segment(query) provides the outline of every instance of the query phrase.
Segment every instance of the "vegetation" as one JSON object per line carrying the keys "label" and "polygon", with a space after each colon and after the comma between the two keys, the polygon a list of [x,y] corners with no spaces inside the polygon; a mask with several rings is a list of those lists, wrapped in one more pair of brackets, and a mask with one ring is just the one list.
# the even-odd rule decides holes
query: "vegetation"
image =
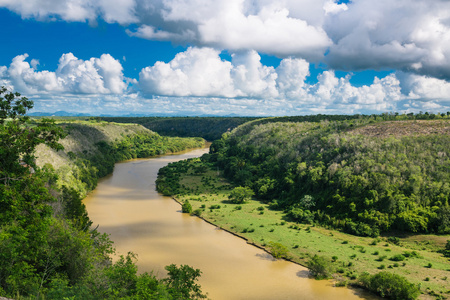
{"label": "vegetation", "polygon": [[[359,279],[365,271],[372,275],[377,274],[383,264],[384,271],[397,274],[416,286],[420,285],[423,297],[435,295],[447,297],[450,289],[450,280],[448,280],[448,259],[438,252],[445,248],[449,236],[429,234],[425,235],[417,234],[380,236],[375,238],[351,235],[328,227],[318,226],[315,221],[311,224],[299,223],[291,218],[288,212],[277,209],[273,202],[269,202],[249,199],[243,204],[230,203],[229,196],[234,187],[220,175],[223,171],[218,172],[216,165],[210,161],[210,156],[206,155],[200,159],[196,158],[171,164],[159,171],[157,189],[163,187],[167,191],[172,191],[172,195],[181,203],[188,200],[196,214],[223,229],[245,238],[249,243],[264,248],[275,256],[273,244],[282,245],[287,251],[286,257],[295,262],[307,266],[309,261],[316,255],[324,257],[333,274],[340,284],[361,285]],[[300,198],[303,207],[311,209],[317,201],[316,197],[306,195]],[[394,261],[401,256],[405,257],[403,261]],[[424,271],[429,279],[425,282]],[[426,268],[430,262],[432,268]],[[197,173],[200,168],[202,173]],[[393,262],[388,258],[394,258]]]}
{"label": "vegetation", "polygon": [[200,138],[175,138],[163,137],[138,125],[130,124],[115,124],[103,122],[96,120],[83,121],[79,120],[70,122],[65,119],[61,122],[57,123],[58,127],[65,130],[69,134],[60,141],[66,150],[56,152],[46,147],[38,147],[36,153],[37,159],[36,164],[42,167],[47,166],[53,168],[58,176],[57,184],[60,188],[64,185],[69,186],[83,197],[96,187],[99,178],[103,177],[112,172],[116,162],[132,159],[148,157],[181,151],[190,148],[204,146],[204,140]]}
{"label": "vegetation", "polygon": [[[450,233],[450,172],[450,121],[448,116],[433,115],[433,120],[415,120],[383,121],[375,116],[342,121],[317,120],[317,122],[286,122],[285,118],[262,119],[243,124],[211,145],[211,154],[203,160],[214,164],[222,170],[226,178],[239,186],[251,188],[259,199],[272,203],[271,207],[286,211],[291,220],[303,223],[317,223],[358,235],[367,236],[376,236],[383,232],[395,230],[414,233]],[[407,115],[396,118],[409,118]]]}
{"label": "vegetation", "polygon": [[322,256],[315,255],[307,262],[307,266],[309,269],[311,274],[317,279],[327,279],[332,277],[332,273],[333,273],[331,265],[329,260]]}
{"label": "vegetation", "polygon": [[32,102],[16,93],[9,92],[4,88],[0,88],[0,136],[2,141],[0,148],[0,295],[19,299],[196,299],[205,298],[196,282],[201,272],[188,266],[168,266],[168,278],[160,279],[149,273],[138,275],[133,252],[121,257],[114,263],[111,258],[114,249],[107,235],[101,234],[94,229],[89,228],[91,224],[79,193],[70,186],[57,186],[58,178],[50,167],[39,167],[35,162],[34,151],[39,144],[45,144],[56,150],[61,149],[60,139],[64,136],[62,126],[57,126],[53,120],[44,119],[38,122],[32,122],[24,113],[34,106]]}
{"label": "vegetation", "polygon": [[182,205],[182,212],[185,213],[192,213],[192,207],[188,200],[186,200]]}
{"label": "vegetation", "polygon": [[251,198],[254,194],[253,190],[247,187],[242,187],[241,186],[234,188],[230,193],[229,198],[233,203],[240,204],[244,203],[247,200]]}
{"label": "vegetation", "polygon": [[360,282],[368,289],[378,294],[382,297],[393,299],[406,300],[411,300],[415,299],[419,296],[420,292],[419,288],[415,285],[407,281],[404,277],[384,271],[378,273],[373,275],[365,274],[360,278]]}
{"label": "vegetation", "polygon": [[168,117],[102,117],[101,119],[109,122],[126,123],[132,123],[139,124],[163,136],[182,137],[201,137],[209,141],[213,141],[221,138],[222,134],[235,128],[239,125],[254,119],[249,117]]}

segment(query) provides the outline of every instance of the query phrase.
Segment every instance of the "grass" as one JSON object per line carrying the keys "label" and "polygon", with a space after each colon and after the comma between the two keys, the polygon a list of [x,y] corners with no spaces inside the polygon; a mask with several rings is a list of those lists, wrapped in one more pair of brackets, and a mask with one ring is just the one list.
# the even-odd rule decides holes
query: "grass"
{"label": "grass", "polygon": [[[180,183],[192,188],[195,192],[174,196],[179,203],[188,199],[194,210],[202,209],[201,217],[219,227],[245,238],[248,242],[264,248],[269,251],[271,243],[279,243],[288,249],[287,259],[305,266],[310,257],[317,253],[328,258],[336,271],[345,275],[350,282],[363,272],[376,273],[383,269],[404,276],[411,282],[419,284],[423,293],[420,297],[424,299],[433,299],[435,295],[450,296],[450,280],[446,280],[450,273],[450,261],[434,251],[440,248],[444,239],[450,239],[450,236],[443,237],[422,235],[402,237],[396,240],[396,244],[389,243],[389,237],[379,237],[375,243],[373,238],[355,236],[318,226],[294,223],[285,220],[285,214],[281,211],[270,210],[268,205],[252,199],[240,205],[229,203],[228,197],[231,187],[229,183],[218,175],[216,170],[210,170],[201,175],[194,175],[190,172],[182,177]],[[400,263],[395,263],[388,258],[399,258],[403,256],[405,260]],[[430,279],[424,282],[424,276]],[[413,250],[416,255],[409,255]]]}

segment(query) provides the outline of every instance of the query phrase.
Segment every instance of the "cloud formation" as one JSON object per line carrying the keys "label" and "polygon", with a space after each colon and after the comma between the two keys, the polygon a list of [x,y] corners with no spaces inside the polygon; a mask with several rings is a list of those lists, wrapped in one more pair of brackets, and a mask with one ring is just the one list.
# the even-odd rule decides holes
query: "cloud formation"
{"label": "cloud formation", "polygon": [[326,19],[323,27],[334,43],[325,59],[331,68],[348,70],[382,68],[398,69],[449,80],[450,74],[450,2],[443,0],[400,0],[396,1],[382,0],[377,1],[369,0],[360,0],[349,3],[348,10],[330,16]]}
{"label": "cloud formation", "polygon": [[450,111],[450,83],[444,80],[412,73],[398,71],[381,78],[375,78],[371,84],[355,87],[351,82],[351,74],[340,78],[331,70],[322,71],[315,80],[311,80],[310,65],[306,60],[297,58],[284,58],[276,68],[264,65],[259,54],[253,50],[239,52],[232,54],[230,61],[221,58],[219,51],[212,48],[191,48],[179,53],[169,62],[158,62],[141,70],[138,80],[124,78],[121,64],[109,54],[87,60],[78,59],[71,53],[63,54],[55,71],[39,70],[39,61],[35,58],[30,60],[27,54],[16,56],[9,66],[0,66],[0,83],[29,97],[35,101],[36,110],[64,110],[68,107],[83,112],[111,113],[120,114],[126,111],[131,112],[146,113],[227,114],[231,111],[245,115],[287,115],[321,113],[377,113],[389,111],[408,112],[428,111],[439,112]]}
{"label": "cloud formation", "polygon": [[3,80],[7,79],[16,90],[22,93],[57,93],[92,94],[119,94],[124,93],[127,87],[120,62],[108,54],[104,54],[99,58],[92,58],[86,61],[78,59],[72,53],[62,54],[59,60],[58,68],[55,72],[47,71],[37,71],[38,64],[38,60],[31,60],[31,65],[26,61],[28,54],[19,55],[15,57],[9,67],[10,68],[2,67],[0,75]]}
{"label": "cloud formation", "polygon": [[235,52],[251,50],[284,58],[291,57],[302,58],[310,62],[325,62],[332,69],[341,70],[396,69],[446,80],[450,80],[450,2],[446,0],[365,0],[351,1],[346,4],[340,3],[336,0],[222,0],[218,1],[196,0],[98,0],[0,0],[0,7],[5,7],[19,14],[24,18],[33,18],[43,20],[87,21],[93,23],[100,18],[109,23],[118,23],[126,27],[131,24],[126,30],[131,35],[147,39],[168,41]]}

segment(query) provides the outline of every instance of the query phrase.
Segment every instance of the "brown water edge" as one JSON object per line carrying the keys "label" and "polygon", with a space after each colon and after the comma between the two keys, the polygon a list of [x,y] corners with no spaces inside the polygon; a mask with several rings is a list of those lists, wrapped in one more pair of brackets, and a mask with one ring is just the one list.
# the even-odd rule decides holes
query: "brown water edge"
{"label": "brown water edge", "polygon": [[242,239],[220,229],[198,218],[181,213],[180,205],[168,197],[162,196],[156,192],[155,182],[158,170],[171,162],[199,156],[208,151],[207,147],[178,154],[146,159],[139,159],[116,164],[114,172],[100,181],[97,188],[84,200],[91,219],[95,224],[99,224],[99,231],[109,233],[119,255],[131,251],[138,254],[138,262],[139,272],[152,272],[161,277],[166,275],[165,266],[172,263],[189,265],[203,271],[199,282],[212,300],[249,299],[378,299],[364,291],[345,288],[334,288],[332,281],[319,281],[308,278],[308,270],[296,264],[281,260],[275,260],[264,251],[248,244]]}

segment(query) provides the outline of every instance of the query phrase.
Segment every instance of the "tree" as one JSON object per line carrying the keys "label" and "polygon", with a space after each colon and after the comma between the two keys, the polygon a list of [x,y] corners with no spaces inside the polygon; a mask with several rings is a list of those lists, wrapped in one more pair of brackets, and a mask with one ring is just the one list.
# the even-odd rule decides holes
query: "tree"
{"label": "tree", "polygon": [[366,273],[361,276],[359,280],[367,289],[374,292],[378,294],[382,297],[386,297],[391,299],[414,300],[420,295],[420,291],[417,285],[412,283],[408,282],[406,278],[402,276],[383,271],[373,275]]}
{"label": "tree", "polygon": [[182,265],[178,267],[174,264],[172,264],[164,268],[168,271],[168,278],[164,279],[164,281],[167,285],[170,293],[175,299],[205,299],[206,295],[202,294],[201,287],[200,285],[196,283],[202,272],[198,269],[195,269],[187,265]]}
{"label": "tree", "polygon": [[237,187],[232,190],[229,196],[229,199],[238,204],[241,203],[242,203],[251,198],[254,194],[253,190],[248,187],[243,187],[239,186],[241,187]]}
{"label": "tree", "polygon": [[10,92],[4,87],[0,87],[0,93],[0,237],[0,262],[0,289],[7,293],[14,294],[20,293],[24,295],[31,294],[39,295],[43,283],[48,277],[48,270],[53,270],[53,266],[45,246],[50,226],[49,218],[52,212],[50,204],[55,199],[48,190],[49,185],[55,181],[54,177],[45,167],[41,170],[36,167],[34,153],[36,146],[43,143],[57,150],[63,147],[57,142],[63,135],[62,128],[57,127],[52,120],[44,120],[33,124],[25,114],[27,110],[33,108],[33,102],[17,93]]}
{"label": "tree", "polygon": [[268,246],[269,250],[273,257],[277,259],[282,258],[288,258],[289,253],[287,247],[280,243],[271,241],[271,242],[268,243]]}
{"label": "tree", "polygon": [[56,150],[62,150],[63,146],[57,142],[64,135],[62,128],[56,126],[53,120],[48,119],[44,119],[40,122],[35,124],[31,124],[29,117],[25,115],[27,110],[33,108],[33,102],[24,97],[20,97],[19,93],[14,93],[9,91],[4,87],[0,87],[0,138],[1,142],[0,147],[0,180],[7,185],[13,180],[17,180],[30,173],[31,168],[36,168],[33,152],[38,144],[45,144]]}
{"label": "tree", "polygon": [[310,270],[310,273],[317,279],[324,279],[331,278],[332,272],[331,268],[331,264],[329,260],[322,256],[315,255],[307,262],[307,266]]}
{"label": "tree", "polygon": [[182,205],[182,213],[192,213],[193,210],[191,205],[187,199]]}

